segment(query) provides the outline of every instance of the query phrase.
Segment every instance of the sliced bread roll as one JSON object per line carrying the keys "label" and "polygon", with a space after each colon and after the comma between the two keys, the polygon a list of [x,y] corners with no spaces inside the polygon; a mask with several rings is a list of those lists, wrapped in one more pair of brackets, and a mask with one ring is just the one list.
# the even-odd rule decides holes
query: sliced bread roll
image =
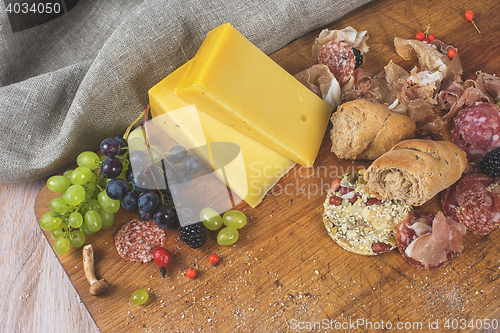
{"label": "sliced bread roll", "polygon": [[386,106],[379,103],[366,100],[353,100],[340,105],[337,110],[331,117],[333,127],[330,133],[330,137],[332,141],[332,151],[338,158],[345,159],[362,159],[373,160],[389,150],[398,142],[414,137],[416,129],[414,121],[407,116],[400,114],[391,112]]}
{"label": "sliced bread roll", "polygon": [[367,191],[382,199],[394,199],[403,201],[410,205],[421,206],[435,195],[455,183],[461,176],[467,166],[466,153],[453,143],[445,141],[438,141],[413,139],[398,143],[388,152],[376,159],[366,171],[365,176],[367,183],[366,187]]}

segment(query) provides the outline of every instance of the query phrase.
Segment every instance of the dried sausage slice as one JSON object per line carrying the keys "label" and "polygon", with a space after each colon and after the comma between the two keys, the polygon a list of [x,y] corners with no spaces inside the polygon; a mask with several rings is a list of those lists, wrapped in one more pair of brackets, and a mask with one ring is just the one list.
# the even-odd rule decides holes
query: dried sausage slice
{"label": "dried sausage slice", "polygon": [[157,226],[154,220],[143,221],[139,219],[133,219],[133,220],[124,225],[118,232],[115,238],[115,246],[120,256],[126,260],[145,263],[151,261],[153,258],[153,252],[156,247],[164,247],[166,240],[165,231]]}
{"label": "dried sausage slice", "polygon": [[453,121],[452,136],[452,141],[467,153],[468,158],[474,161],[478,161],[486,155],[490,151],[496,148],[500,147],[500,110],[496,105],[488,103],[480,103],[465,109],[461,111]]}
{"label": "dried sausage slice", "polygon": [[344,84],[349,80],[353,73],[355,68],[356,62],[355,56],[350,46],[343,42],[330,41],[321,48],[318,60],[319,64],[327,65],[332,73],[340,84]]}

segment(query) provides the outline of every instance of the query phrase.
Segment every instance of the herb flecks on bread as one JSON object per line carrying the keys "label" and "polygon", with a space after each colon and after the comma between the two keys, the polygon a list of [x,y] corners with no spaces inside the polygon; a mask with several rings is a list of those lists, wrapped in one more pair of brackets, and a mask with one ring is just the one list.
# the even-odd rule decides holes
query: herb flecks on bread
{"label": "herb flecks on bread", "polygon": [[396,145],[388,152],[376,159],[366,171],[365,176],[367,183],[367,191],[382,199],[395,199],[403,201],[410,205],[421,206],[437,194],[459,180],[467,165],[466,153],[453,143],[446,141],[437,141],[417,139],[403,141]]}
{"label": "herb flecks on bread", "polygon": [[408,116],[396,113],[392,113],[386,106],[379,103],[360,99],[347,102],[339,106],[336,112],[332,115],[331,119],[333,127],[330,133],[330,137],[332,141],[332,151],[338,158],[345,159],[362,159],[373,160],[389,150],[396,144],[401,141],[414,137],[416,129],[414,121]]}

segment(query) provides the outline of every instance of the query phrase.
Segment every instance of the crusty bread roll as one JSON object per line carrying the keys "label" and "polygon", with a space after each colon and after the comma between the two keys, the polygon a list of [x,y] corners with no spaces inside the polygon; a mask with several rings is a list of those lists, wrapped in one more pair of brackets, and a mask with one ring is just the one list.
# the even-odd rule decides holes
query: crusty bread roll
{"label": "crusty bread roll", "polygon": [[414,206],[421,206],[435,195],[455,183],[461,176],[467,165],[466,153],[453,143],[446,141],[438,141],[413,139],[398,143],[388,152],[376,159],[366,171],[365,176],[367,183],[366,190],[382,199],[397,199]]}
{"label": "crusty bread roll", "polygon": [[330,137],[332,141],[332,151],[338,158],[345,159],[362,159],[373,160],[389,150],[398,142],[414,137],[416,129],[414,121],[406,115],[391,112],[386,106],[379,103],[365,100],[353,100],[340,105],[332,116],[331,119],[333,127],[330,133]]}

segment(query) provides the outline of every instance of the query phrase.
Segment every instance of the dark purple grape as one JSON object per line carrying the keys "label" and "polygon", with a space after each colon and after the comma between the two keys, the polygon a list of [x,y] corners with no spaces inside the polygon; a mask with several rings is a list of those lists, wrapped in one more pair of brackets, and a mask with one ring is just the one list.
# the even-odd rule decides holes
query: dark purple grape
{"label": "dark purple grape", "polygon": [[187,151],[183,146],[177,145],[178,146],[174,146],[170,151],[171,155],[167,158],[169,162],[173,163],[174,164],[181,163],[183,159],[188,155]]}
{"label": "dark purple grape", "polygon": [[143,211],[146,212],[151,212],[155,210],[159,203],[159,201],[158,197],[154,192],[148,191],[149,192],[144,192],[139,195],[138,200],[138,208]]}
{"label": "dark purple grape", "polygon": [[163,205],[159,205],[153,215],[153,217],[156,223],[159,227],[164,229],[168,228],[172,228],[176,226],[175,211],[170,206],[162,204]]}
{"label": "dark purple grape", "polygon": [[127,210],[135,210],[137,207],[138,196],[135,192],[129,191],[131,192],[126,193],[124,197],[121,200],[121,206]]}
{"label": "dark purple grape", "polygon": [[144,211],[140,209],[139,208],[137,212],[140,219],[145,221],[152,220],[153,218],[153,213],[152,211],[148,212]]}
{"label": "dark purple grape", "polygon": [[114,138],[106,138],[101,142],[100,147],[101,152],[105,155],[109,157],[117,156],[121,149],[119,141]]}
{"label": "dark purple grape", "polygon": [[134,176],[134,177],[131,182],[133,187],[136,191],[143,192],[147,191],[147,190],[151,189],[151,181],[150,177],[146,174],[144,173],[139,173]]}
{"label": "dark purple grape", "polygon": [[188,156],[182,160],[182,166],[183,170],[190,174],[195,174],[201,171],[203,167],[202,161],[199,157],[194,155],[189,155],[191,156]]}
{"label": "dark purple grape", "polygon": [[181,188],[187,188],[191,183],[192,177],[191,179],[191,174],[182,169],[181,169],[177,171],[177,182]]}
{"label": "dark purple grape", "polygon": [[163,162],[163,170],[166,183],[168,184],[176,180],[176,173],[175,171],[170,165]]}
{"label": "dark purple grape", "polygon": [[164,190],[167,186],[166,181],[164,176],[163,171],[160,166],[156,165],[154,165],[151,169],[150,176],[151,174],[152,184],[155,188],[159,190]]}
{"label": "dark purple grape", "polygon": [[127,183],[123,179],[115,178],[116,179],[112,179],[107,183],[106,188],[106,192],[109,198],[116,200],[121,200],[125,195],[128,191],[128,187]]}
{"label": "dark purple grape", "polygon": [[130,183],[131,183],[134,177],[134,175],[131,168],[128,168],[125,174],[126,181]]}
{"label": "dark purple grape", "polygon": [[105,178],[112,179],[116,178],[121,174],[123,167],[122,161],[119,159],[115,157],[107,157],[102,163],[100,167],[101,173]]}
{"label": "dark purple grape", "polygon": [[120,137],[115,137],[115,139],[119,142],[120,146],[120,153],[119,151],[118,155],[124,155],[127,151],[127,149],[124,149],[128,147],[128,143],[124,138]]}
{"label": "dark purple grape", "polygon": [[150,161],[148,156],[145,152],[141,151],[131,151],[129,156],[130,162],[130,166],[132,169],[134,174],[136,174],[140,172],[142,172],[150,165]]}

